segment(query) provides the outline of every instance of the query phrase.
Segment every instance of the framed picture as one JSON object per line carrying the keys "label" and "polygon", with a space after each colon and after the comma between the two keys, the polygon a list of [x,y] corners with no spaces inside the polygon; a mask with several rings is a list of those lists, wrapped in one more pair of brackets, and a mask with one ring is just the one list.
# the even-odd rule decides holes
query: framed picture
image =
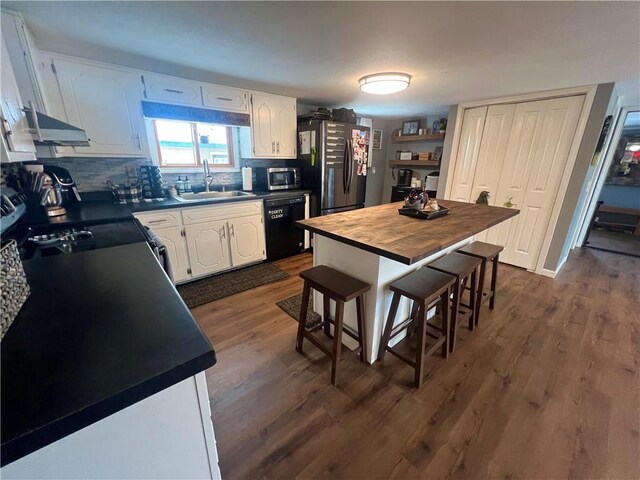
{"label": "framed picture", "polygon": [[375,149],[382,149],[382,142],[383,130],[374,129],[373,131],[372,148]]}
{"label": "framed picture", "polygon": [[443,149],[443,147],[442,146],[438,146],[434,148],[433,156],[432,157],[433,161],[435,161],[440,162],[442,157]]}
{"label": "framed picture", "polygon": [[412,120],[410,121],[404,121],[402,127],[402,135],[417,135],[420,127],[420,120]]}

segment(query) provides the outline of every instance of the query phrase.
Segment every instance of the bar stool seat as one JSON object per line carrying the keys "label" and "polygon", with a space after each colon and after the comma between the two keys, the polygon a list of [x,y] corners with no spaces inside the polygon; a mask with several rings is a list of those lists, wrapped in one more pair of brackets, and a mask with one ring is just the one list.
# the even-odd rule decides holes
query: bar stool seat
{"label": "bar stool seat", "polygon": [[[469,330],[473,330],[476,324],[476,315],[478,279],[478,270],[481,265],[481,260],[475,257],[453,252],[428,264],[427,268],[450,274],[455,276],[457,280],[454,285],[451,312],[450,332],[449,339],[451,352],[455,350],[456,330],[458,318],[468,318],[468,326]],[[470,301],[468,305],[461,303],[464,289],[464,285],[470,280]]]}
{"label": "bar stool seat", "polygon": [[[495,295],[498,272],[499,254],[505,249],[501,246],[478,241],[475,241],[457,250],[460,253],[478,258],[482,260],[480,271],[479,284],[478,288],[479,296],[477,304],[476,317],[476,323],[479,323],[480,311],[481,304],[487,300],[489,301],[489,308],[493,310],[495,305]],[[492,263],[492,273],[490,287],[489,291],[485,292],[484,287],[487,265],[490,260]]]}
{"label": "bar stool seat", "polygon": [[[433,270],[422,268],[394,281],[389,288],[394,293],[389,313],[380,342],[377,360],[382,361],[387,351],[414,368],[414,386],[420,389],[423,379],[424,360],[441,346],[443,357],[447,358],[449,351],[448,340],[450,328],[449,323],[449,301],[452,286],[456,281],[456,277]],[[417,328],[417,345],[415,361],[406,357],[388,345],[390,340],[412,324]],[[410,317],[394,327],[395,319],[400,300],[404,296],[414,301]],[[427,320],[426,316],[428,309],[436,302],[440,302],[441,322],[439,326]],[[426,342],[427,335],[437,341],[427,350]],[[427,327],[438,330],[439,336],[428,331]]]}
{"label": "bar stool seat", "polygon": [[[304,338],[307,339],[332,359],[331,384],[336,385],[339,380],[339,370],[341,358],[342,338],[343,332],[358,341],[359,347],[360,361],[366,361],[366,329],[364,311],[364,293],[370,290],[370,285],[346,274],[325,265],[319,265],[298,274],[304,280],[303,295],[297,333],[296,350],[301,354]],[[331,351],[305,329],[310,293],[311,288],[323,294],[323,322],[318,328],[322,327],[326,335],[333,338],[333,347]],[[343,325],[344,303],[356,299],[356,307],[358,327],[357,333]],[[334,300],[336,303],[335,320],[330,320],[329,315],[330,300]],[[334,335],[330,333],[330,324],[334,324]]]}

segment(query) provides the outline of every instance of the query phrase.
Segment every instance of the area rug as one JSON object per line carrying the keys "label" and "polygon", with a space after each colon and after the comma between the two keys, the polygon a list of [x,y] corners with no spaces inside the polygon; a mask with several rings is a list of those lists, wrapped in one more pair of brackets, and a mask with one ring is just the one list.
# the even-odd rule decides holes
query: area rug
{"label": "area rug", "polygon": [[270,262],[261,264],[199,280],[183,285],[178,285],[176,288],[188,307],[193,308],[218,299],[232,295],[269,283],[287,278],[291,275]]}
{"label": "area rug", "polygon": [[[291,317],[297,321],[299,321],[299,316],[302,300],[302,294],[298,294],[276,303],[276,305]],[[305,327],[307,329],[311,329],[319,325],[322,321],[321,316],[313,311],[313,296],[311,296],[309,302],[307,320]]]}

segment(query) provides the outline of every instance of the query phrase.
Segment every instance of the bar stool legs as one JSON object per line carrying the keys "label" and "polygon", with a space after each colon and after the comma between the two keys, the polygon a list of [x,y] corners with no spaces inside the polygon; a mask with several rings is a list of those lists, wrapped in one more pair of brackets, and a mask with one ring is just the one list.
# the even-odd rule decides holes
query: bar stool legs
{"label": "bar stool legs", "polygon": [[304,330],[306,322],[309,302],[310,292],[311,289],[309,284],[305,280],[303,288],[303,294],[301,304],[301,308],[299,316],[299,322],[297,331],[296,348],[295,346],[297,352],[302,353],[302,349],[304,337]]}
{"label": "bar stool legs", "polygon": [[[364,307],[364,293],[370,290],[370,285],[327,266],[319,265],[308,270],[301,272],[300,276],[304,282],[295,349],[301,354],[305,337],[324,353],[332,359],[331,382],[334,386],[338,383],[341,368],[342,338],[343,332],[358,341],[360,361],[366,362],[366,327]],[[316,331],[322,328],[324,334],[333,339],[331,349],[326,346],[305,329],[310,298],[312,289],[323,295],[323,324],[312,330]],[[345,303],[351,300],[355,300],[357,317],[358,332],[344,325],[344,311]],[[332,321],[329,316],[330,310],[330,300],[335,300],[335,317]],[[330,327],[333,322],[334,328],[332,333]]]}
{"label": "bar stool legs", "polygon": [[493,259],[492,271],[491,288],[491,296],[489,304],[489,308],[493,310],[495,303],[495,296],[498,272],[499,253]]}
{"label": "bar stool legs", "polygon": [[[426,269],[420,269],[392,283],[389,288],[393,293],[392,301],[379,345],[378,360],[383,361],[387,351],[414,368],[414,387],[420,388],[423,380],[425,359],[440,347],[443,358],[448,358],[449,352],[449,337],[451,329],[450,320],[450,300],[452,288],[456,280],[454,276]],[[394,347],[389,346],[391,339],[406,330],[407,337],[411,337],[415,328],[416,334],[416,352],[410,359]],[[413,301],[410,316],[398,324],[394,326],[400,300],[403,296]],[[440,315],[440,324],[435,324],[427,319],[427,314],[430,309],[436,307]],[[433,345],[427,347],[427,337],[434,339]]]}

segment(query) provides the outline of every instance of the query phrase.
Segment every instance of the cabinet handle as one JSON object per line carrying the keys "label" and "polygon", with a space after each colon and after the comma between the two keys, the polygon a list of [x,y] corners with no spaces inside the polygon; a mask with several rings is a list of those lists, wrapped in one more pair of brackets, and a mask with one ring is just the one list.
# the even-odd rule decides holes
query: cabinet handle
{"label": "cabinet handle", "polygon": [[[8,120],[6,118],[2,117],[1,118],[2,124],[3,126],[2,131],[3,129],[3,134],[5,137],[5,138],[12,134],[12,132],[10,128],[10,124]],[[6,128],[5,126],[6,123]]]}
{"label": "cabinet handle", "polygon": [[160,219],[158,220],[152,220],[147,222],[147,223],[152,224],[156,224],[163,223],[167,222],[167,219]]}
{"label": "cabinet handle", "polygon": [[233,224],[230,224],[230,233],[233,238],[235,235],[234,227]]}
{"label": "cabinet handle", "polygon": [[280,153],[280,143],[281,142],[277,141],[277,153]]}
{"label": "cabinet handle", "polygon": [[216,96],[217,100],[226,101],[232,101],[232,98],[221,97],[217,97]]}
{"label": "cabinet handle", "polygon": [[165,88],[164,91],[172,93],[181,94],[185,93],[184,92],[184,91],[177,90],[173,89],[169,89]]}
{"label": "cabinet handle", "polygon": [[220,230],[222,230],[221,231],[220,235],[221,239],[226,239],[226,230],[224,226],[222,226]]}
{"label": "cabinet handle", "polygon": [[145,78],[144,79],[144,75],[141,75],[141,80],[143,87],[143,94],[145,98],[148,98],[147,94]]}
{"label": "cabinet handle", "polygon": [[275,153],[275,141],[272,141],[272,153]]}
{"label": "cabinet handle", "polygon": [[136,135],[137,142],[137,146],[140,151],[141,149],[141,144],[140,135],[138,132]]}

